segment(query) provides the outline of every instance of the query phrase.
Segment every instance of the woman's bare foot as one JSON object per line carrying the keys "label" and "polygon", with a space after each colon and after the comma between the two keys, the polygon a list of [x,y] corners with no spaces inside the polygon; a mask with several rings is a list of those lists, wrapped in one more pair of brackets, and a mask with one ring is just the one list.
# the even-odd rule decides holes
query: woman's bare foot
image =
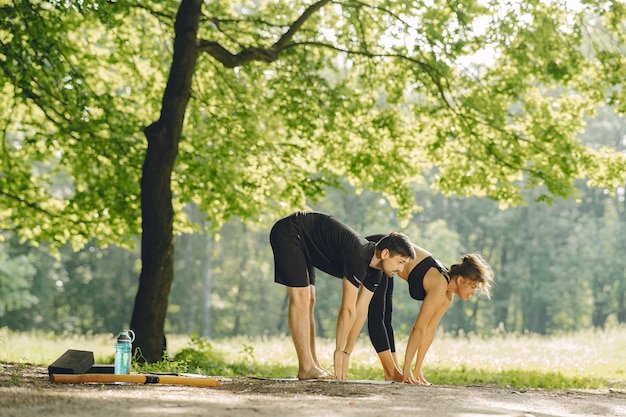
{"label": "woman's bare foot", "polygon": [[385,381],[402,382],[403,382],[403,375],[400,373],[396,373],[393,375],[385,375]]}

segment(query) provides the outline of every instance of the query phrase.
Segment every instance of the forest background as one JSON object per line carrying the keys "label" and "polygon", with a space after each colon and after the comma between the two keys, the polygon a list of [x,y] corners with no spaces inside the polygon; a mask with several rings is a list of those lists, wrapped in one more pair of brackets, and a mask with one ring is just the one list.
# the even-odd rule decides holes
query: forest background
{"label": "forest background", "polygon": [[[414,242],[428,249],[448,265],[458,261],[461,254],[476,251],[482,253],[494,267],[496,279],[491,300],[479,295],[463,303],[457,300],[442,321],[442,330],[454,334],[475,333],[486,336],[505,332],[550,334],[626,323],[626,201],[622,187],[612,196],[607,190],[586,187],[582,181],[577,184],[578,198],[558,199],[551,204],[533,201],[541,192],[527,190],[528,205],[501,210],[492,199],[446,197],[426,186],[415,192],[415,199],[425,208],[405,226],[400,227],[396,212],[380,194],[365,191],[357,194],[347,183],[344,190],[329,189],[323,201],[306,207],[333,214],[363,235],[399,230],[408,234]],[[176,235],[175,275],[166,322],[166,333],[198,335],[210,338],[224,338],[238,335],[267,336],[287,334],[287,294],[283,287],[273,283],[273,260],[268,238],[271,222],[245,223],[235,218],[227,222],[216,237],[208,232]],[[137,284],[139,251],[113,246],[102,248],[91,242],[82,250],[74,252],[70,246],[61,247],[59,258],[52,257],[46,249],[19,243],[16,237],[9,235],[0,255],[0,279],[7,290],[0,295],[0,325],[15,330],[35,330],[80,334],[115,333],[128,326]],[[626,152],[626,130],[623,119],[609,109],[589,123],[582,140],[593,146],[607,145]],[[317,324],[320,337],[333,337],[341,292],[341,281],[321,273],[318,282]],[[408,296],[408,287],[399,281],[394,296],[394,326],[400,335],[408,336],[420,304]],[[202,217],[194,207],[187,207],[189,217],[202,224]]]}
{"label": "forest background", "polygon": [[[374,4],[349,1],[286,2],[118,1],[20,1],[0,2],[5,18],[0,24],[3,93],[1,175],[0,325],[16,330],[36,329],[77,333],[115,333],[135,322],[142,344],[151,346],[151,358],[161,358],[161,310],[166,311],[165,333],[194,333],[214,337],[286,334],[286,292],[274,283],[268,233],[275,219],[293,210],[311,208],[331,213],[364,235],[400,229],[449,265],[465,252],[482,252],[497,271],[492,301],[480,297],[454,305],[441,326],[452,333],[530,332],[549,333],[626,322],[625,154],[624,27],[625,5],[621,2],[589,1],[575,11],[566,2],[390,1]],[[319,278],[317,311],[320,336],[332,338],[340,291],[339,280]],[[406,335],[419,307],[398,284],[394,305],[396,329]]]}
{"label": "forest background", "polygon": [[[398,230],[408,233],[414,242],[427,248],[449,265],[469,250],[482,252],[494,267],[496,279],[491,300],[479,295],[463,303],[457,301],[443,320],[441,329],[455,334],[474,332],[485,336],[500,332],[534,332],[542,334],[578,330],[626,322],[626,207],[623,194],[612,196],[599,190],[580,187],[582,202],[558,199],[551,207],[544,203],[530,203],[526,206],[502,211],[489,199],[444,197],[426,188],[415,197],[427,207],[407,227],[399,228],[394,212],[378,194],[331,191],[326,201],[311,207],[333,214],[364,234]],[[177,334],[197,333],[203,337],[220,338],[238,335],[265,336],[286,334],[286,290],[273,282],[273,261],[268,239],[270,224],[247,225],[234,218],[222,228],[217,242],[209,233],[181,234],[177,235],[176,276],[168,310],[166,332]],[[113,246],[103,249],[91,243],[76,254],[68,247],[61,248],[61,258],[55,259],[44,249],[22,245],[14,238],[2,244],[1,275],[5,286],[15,289],[0,296],[0,325],[15,330],[40,330],[58,333],[115,333],[128,326],[137,284],[139,252]],[[320,337],[333,337],[341,286],[338,279],[321,274],[318,280],[318,302],[316,314]],[[407,336],[420,304],[407,296],[407,285],[398,282],[394,296],[394,327]],[[606,120],[597,137],[619,139],[624,130],[618,118]]]}

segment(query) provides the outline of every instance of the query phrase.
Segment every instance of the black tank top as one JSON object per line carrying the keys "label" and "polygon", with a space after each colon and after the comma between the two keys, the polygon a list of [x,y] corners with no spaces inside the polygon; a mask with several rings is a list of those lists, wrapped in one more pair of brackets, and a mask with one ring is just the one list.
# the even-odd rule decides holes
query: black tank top
{"label": "black tank top", "polygon": [[[428,256],[417,264],[410,273],[408,277],[409,292],[411,297],[416,300],[424,300],[426,293],[423,285],[424,277],[430,268],[436,268],[440,273],[445,274],[448,272],[447,268],[443,266],[440,262],[431,256]],[[449,284],[449,277],[444,274],[445,279]]]}

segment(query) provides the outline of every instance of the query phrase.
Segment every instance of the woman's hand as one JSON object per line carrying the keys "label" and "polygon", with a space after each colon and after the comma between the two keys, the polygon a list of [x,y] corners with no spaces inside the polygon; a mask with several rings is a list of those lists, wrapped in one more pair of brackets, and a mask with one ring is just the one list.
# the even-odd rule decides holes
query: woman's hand
{"label": "woman's hand", "polygon": [[418,381],[413,374],[413,372],[409,370],[405,370],[404,369],[402,382],[408,384],[418,384]]}
{"label": "woman's hand", "polygon": [[345,380],[347,376],[349,364],[350,357],[350,353],[343,351],[337,351],[337,349],[334,353],[334,367],[335,371],[336,379],[341,380]]}

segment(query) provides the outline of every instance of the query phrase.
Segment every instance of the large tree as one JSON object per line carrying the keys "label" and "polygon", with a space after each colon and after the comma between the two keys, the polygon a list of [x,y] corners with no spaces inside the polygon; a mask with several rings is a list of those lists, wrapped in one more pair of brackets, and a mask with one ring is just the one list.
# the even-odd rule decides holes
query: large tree
{"label": "large tree", "polygon": [[[434,173],[434,186],[446,193],[492,197],[505,205],[521,203],[523,187],[540,187],[542,200],[573,194],[575,179],[612,190],[624,184],[624,156],[614,151],[583,146],[577,136],[597,105],[608,105],[625,113],[624,5],[619,2],[588,0],[572,9],[560,1],[480,2],[474,0],[398,1],[219,1],[186,0],[153,2],[94,0],[67,1],[15,0],[0,6],[5,17],[0,24],[2,73],[0,80],[7,110],[0,115],[4,136],[0,164],[0,225],[32,242],[71,243],[78,248],[94,236],[103,244],[131,242],[141,232],[142,268],[131,324],[144,357],[151,362],[161,359],[165,317],[173,275],[174,230],[188,227],[182,206],[193,202],[207,215],[207,222],[215,232],[232,215],[264,224],[322,194],[326,186],[337,186],[341,178],[358,187],[382,192],[407,217],[416,206],[410,186]],[[137,135],[143,131],[148,146]]]}

